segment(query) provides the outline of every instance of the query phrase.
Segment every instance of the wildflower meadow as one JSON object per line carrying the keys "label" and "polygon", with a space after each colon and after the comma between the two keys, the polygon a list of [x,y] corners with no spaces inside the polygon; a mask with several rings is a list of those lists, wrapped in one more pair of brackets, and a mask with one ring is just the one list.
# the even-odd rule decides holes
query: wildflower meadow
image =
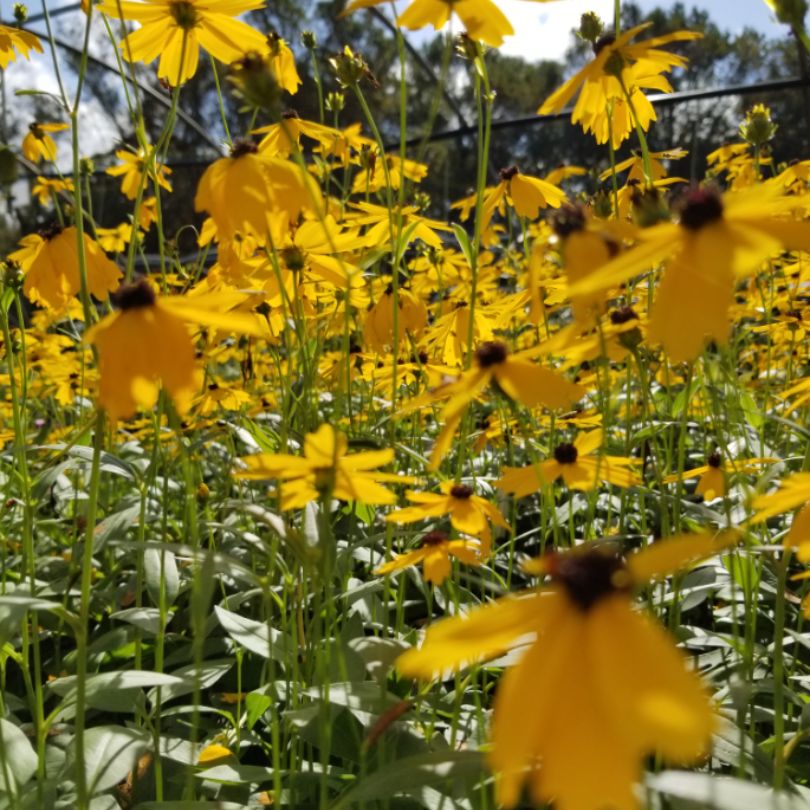
{"label": "wildflower meadow", "polygon": [[586,0],[535,0],[537,34],[577,6],[566,58],[528,60],[504,52],[517,27],[496,0],[104,0],[3,6],[0,49],[0,808],[32,810],[231,810],[272,806],[316,810],[493,810],[500,807],[564,810],[799,810],[810,807],[810,113],[810,43],[807,0],[766,0],[761,9],[782,34],[724,33],[698,3],[647,12],[628,0],[596,13]]}

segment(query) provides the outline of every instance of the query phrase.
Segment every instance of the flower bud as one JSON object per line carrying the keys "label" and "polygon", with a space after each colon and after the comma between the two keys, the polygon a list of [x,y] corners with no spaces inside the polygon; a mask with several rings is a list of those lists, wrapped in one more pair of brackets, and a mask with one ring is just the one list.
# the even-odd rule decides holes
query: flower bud
{"label": "flower bud", "polygon": [[581,16],[580,27],[578,33],[581,38],[587,41],[594,43],[599,39],[603,32],[604,26],[599,16],[594,12],[586,12]]}
{"label": "flower bud", "polygon": [[762,104],[758,104],[746,112],[745,119],[740,126],[741,137],[755,147],[760,147],[773,139],[777,129],[777,125],[773,123],[770,109]]}

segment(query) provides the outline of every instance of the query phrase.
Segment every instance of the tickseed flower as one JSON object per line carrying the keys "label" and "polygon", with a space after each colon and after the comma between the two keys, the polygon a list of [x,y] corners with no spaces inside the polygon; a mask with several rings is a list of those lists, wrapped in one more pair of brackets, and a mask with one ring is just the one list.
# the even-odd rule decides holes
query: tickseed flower
{"label": "tickseed flower", "polygon": [[216,226],[218,237],[222,240],[232,239],[236,233],[251,234],[258,239],[264,239],[268,230],[268,215],[279,210],[288,214],[290,222],[295,222],[303,209],[311,209],[320,196],[317,184],[293,162],[260,154],[256,145],[249,141],[235,141],[229,157],[222,158],[209,165],[200,179],[195,199],[195,210],[208,212]]}
{"label": "tickseed flower", "polygon": [[5,70],[11,62],[17,59],[17,51],[26,59],[30,59],[29,54],[31,50],[41,53],[43,52],[42,46],[38,38],[32,33],[10,26],[0,25],[0,68]]}
{"label": "tickseed flower", "polygon": [[[56,223],[35,233],[25,236],[20,241],[21,248],[10,254],[9,259],[18,263],[25,276],[23,290],[30,300],[54,310],[63,310],[81,290],[77,230],[72,226],[64,228]],[[83,233],[83,238],[88,290],[98,300],[105,300],[108,294],[116,289],[121,275],[120,269],[106,257],[100,245]]]}
{"label": "tickseed flower", "polygon": [[468,565],[479,566],[481,561],[481,546],[477,542],[463,539],[450,540],[444,532],[434,530],[423,537],[419,548],[398,556],[374,570],[374,574],[385,575],[399,571],[422,562],[424,578],[426,581],[438,586],[442,584],[451,572],[451,556]]}
{"label": "tickseed flower", "polygon": [[113,298],[118,310],[104,318],[88,330],[86,340],[98,348],[100,377],[98,400],[112,420],[130,418],[140,409],[150,409],[157,401],[160,384],[166,389],[179,413],[186,413],[200,386],[202,376],[197,367],[194,345],[186,321],[234,332],[262,337],[258,320],[247,314],[225,311],[245,296],[237,294],[217,293],[206,297],[158,297],[147,279],[122,287]]}
{"label": "tickseed flower", "polygon": [[60,193],[72,193],[75,189],[72,181],[69,177],[63,180],[58,178],[48,178],[41,176],[37,176],[36,181],[31,190],[32,195],[36,197],[40,205],[44,206],[48,205],[55,196]]}
{"label": "tickseed flower", "polygon": [[697,760],[706,750],[716,721],[709,698],[697,675],[689,671],[673,640],[653,619],[633,609],[632,589],[722,551],[737,539],[729,533],[722,535],[683,535],[656,542],[625,559],[611,544],[587,543],[572,551],[544,555],[525,566],[531,573],[549,577],[550,583],[542,589],[502,599],[461,616],[440,621],[429,628],[421,647],[402,654],[395,665],[403,676],[429,678],[457,670],[473,662],[499,655],[534,636],[517,664],[505,671],[495,695],[490,762],[497,775],[497,802],[509,808],[518,804],[523,784],[527,779],[534,803],[552,802],[560,810],[592,810],[605,807],[632,809],[638,806],[632,789],[641,776],[644,758],[653,753],[681,765]]}
{"label": "tickseed flower", "polygon": [[579,434],[574,443],[561,443],[554,450],[552,458],[521,468],[505,467],[502,476],[495,484],[501,490],[521,498],[534,493],[542,486],[550,484],[561,477],[570,489],[593,490],[600,480],[621,487],[640,485],[641,479],[632,468],[638,463],[636,459],[595,454],[602,444],[603,435],[600,429]]}
{"label": "tickseed flower", "polygon": [[249,25],[233,18],[243,13],[264,6],[264,0],[143,0],[104,0],[98,10],[115,19],[135,20],[141,23],[141,28],[127,36],[120,44],[123,57],[128,61],[152,62],[159,57],[158,77],[173,85],[183,84],[195,74],[198,64],[200,46],[222,62],[229,64],[239,59],[249,50],[266,51],[265,37]]}
{"label": "tickseed flower", "polygon": [[99,244],[105,251],[115,253],[123,252],[132,239],[133,227],[131,223],[122,223],[114,228],[96,228],[96,234]]}
{"label": "tickseed flower", "polygon": [[[503,43],[504,37],[514,34],[514,29],[508,20],[492,0],[414,0],[396,21],[401,27],[411,30],[417,30],[431,24],[436,32],[446,25],[452,13],[456,14],[464,25],[469,38],[483,42],[492,47],[498,47]],[[352,0],[343,13],[347,14],[358,9],[380,5],[385,0]]]}
{"label": "tickseed flower", "polygon": [[137,151],[117,150],[115,156],[121,163],[106,169],[106,174],[115,177],[121,177],[121,191],[129,200],[134,200],[138,193],[139,189],[144,188],[148,179],[167,191],[172,192],[172,187],[167,176],[172,173],[170,168],[158,163],[151,164],[150,148],[138,147]]}
{"label": "tickseed flower", "polygon": [[[687,480],[696,477],[700,478],[694,493],[704,497],[706,501],[725,496],[727,492],[726,476],[727,472],[721,453],[715,451],[708,456],[705,465],[690,469],[678,474],[673,474],[662,479],[662,483],[673,483],[679,480]],[[753,458],[734,461],[731,472],[738,473],[756,469],[759,465],[775,462],[776,458]]]}
{"label": "tickseed flower", "polygon": [[475,350],[473,367],[463,373],[456,381],[412,401],[407,410],[412,410],[442,398],[449,398],[440,415],[440,420],[444,425],[436,440],[430,460],[429,469],[436,469],[449,449],[454,434],[468,405],[491,383],[495,383],[504,394],[527,407],[543,406],[552,409],[567,407],[584,395],[586,389],[569,381],[550,369],[539,366],[528,359],[533,351],[510,356],[506,345],[498,341],[487,341]]}
{"label": "tickseed flower", "polygon": [[579,94],[572,113],[572,124],[580,123],[585,132],[591,132],[600,144],[611,140],[614,148],[618,147],[634,128],[633,109],[638,117],[638,124],[646,131],[656,116],[654,109],[642,90],[649,89],[671,93],[672,87],[662,74],[676,67],[684,67],[687,61],[684,57],[661,50],[660,46],[674,42],[692,40],[702,37],[699,32],[679,31],[631,44],[634,38],[652,24],[645,23],[623,32],[618,38],[608,34],[593,43],[595,58],[569,79],[538,108],[539,115],[559,112],[575,95]]}
{"label": "tickseed flower", "polygon": [[388,522],[403,524],[440,516],[449,515],[451,524],[459,532],[481,539],[483,556],[488,556],[491,545],[491,534],[490,523],[510,531],[510,526],[496,506],[485,499],[474,494],[474,490],[467,485],[444,481],[441,485],[442,494],[437,493],[408,491],[405,496],[410,502],[417,505],[398,510],[386,516]]}
{"label": "tickseed flower", "polygon": [[316,432],[307,434],[304,441],[304,457],[285,454],[257,454],[239,459],[246,468],[234,473],[237,478],[252,480],[277,479],[281,481],[281,505],[283,510],[299,508],[326,495],[346,501],[356,501],[373,505],[391,504],[396,502],[396,496],[378,482],[411,483],[413,479],[390,473],[377,472],[375,468],[389,464],[394,460],[394,452],[391,448],[348,454],[348,438],[325,423]]}
{"label": "tickseed flower", "polygon": [[22,142],[23,155],[33,163],[38,163],[42,160],[55,161],[57,154],[57,146],[50,134],[68,129],[68,125],[63,123],[32,123]]}
{"label": "tickseed flower", "polygon": [[802,507],[794,517],[789,531],[784,540],[785,546],[798,548],[798,559],[803,562],[810,562],[810,473],[802,472],[793,475],[783,480],[779,490],[755,498],[752,505],[756,511],[750,523],[756,525],[780,514]]}
{"label": "tickseed flower", "polygon": [[796,208],[801,197],[784,196],[782,185],[771,181],[740,192],[722,195],[712,187],[693,188],[682,200],[678,224],[667,223],[640,230],[637,234],[640,245],[615,258],[568,289],[572,300],[614,287],[668,259],[667,266],[650,315],[650,340],[660,342],[674,363],[690,360],[697,356],[707,338],[724,343],[729,330],[728,310],[732,302],[736,278],[756,272],[765,261],[786,249],[810,250],[810,223],[780,216]]}

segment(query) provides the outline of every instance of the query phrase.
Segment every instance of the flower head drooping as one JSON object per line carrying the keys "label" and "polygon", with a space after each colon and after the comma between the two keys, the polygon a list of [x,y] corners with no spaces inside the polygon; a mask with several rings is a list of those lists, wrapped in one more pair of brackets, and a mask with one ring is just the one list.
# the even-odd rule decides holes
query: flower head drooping
{"label": "flower head drooping", "polygon": [[409,411],[443,398],[449,398],[441,413],[441,420],[444,425],[436,440],[430,461],[430,468],[435,470],[447,452],[454,434],[468,405],[493,382],[507,396],[527,407],[541,406],[552,409],[567,407],[584,395],[585,391],[581,386],[570,382],[556,372],[538,365],[530,361],[531,353],[510,355],[508,348],[502,341],[488,341],[481,344],[474,353],[472,368],[465,372],[453,383],[412,401],[408,407]]}
{"label": "flower head drooping", "polygon": [[149,409],[155,405],[162,384],[180,413],[186,412],[201,385],[202,375],[197,367],[195,349],[186,321],[244,334],[263,335],[254,319],[244,314],[226,311],[244,297],[223,292],[206,297],[159,297],[147,279],[141,279],[135,283],[123,286],[113,298],[118,309],[88,330],[86,339],[98,348],[100,379],[98,397],[99,403],[113,420],[132,417],[140,409]]}
{"label": "flower head drooping", "polygon": [[31,123],[22,143],[22,150],[25,157],[33,163],[38,163],[42,160],[55,161],[57,154],[57,146],[50,134],[67,129],[68,124],[58,123]]}
{"label": "flower head drooping", "polygon": [[549,554],[525,566],[532,573],[551,578],[548,587],[517,597],[509,597],[431,626],[421,647],[399,657],[396,668],[405,676],[429,678],[502,653],[533,633],[536,639],[501,679],[494,704],[490,761],[497,775],[497,798],[506,808],[518,804],[523,783],[528,780],[532,799],[539,804],[552,801],[558,810],[590,810],[598,807],[637,808],[632,788],[641,777],[644,758],[654,752],[676,763],[694,762],[706,749],[715,721],[709,699],[697,676],[688,671],[672,640],[655,622],[632,608],[632,588],[718,553],[737,540],[730,535],[684,535],[658,542],[625,560],[613,547],[590,543],[569,552]]}
{"label": "flower head drooping", "polygon": [[649,89],[666,92],[673,91],[663,74],[675,67],[685,67],[685,57],[660,49],[661,45],[700,38],[701,34],[688,31],[679,31],[635,43],[631,41],[652,24],[646,23],[627,30],[617,37],[608,33],[593,42],[594,58],[550,96],[537,111],[541,114],[557,113],[578,93],[572,116],[572,123],[579,123],[585,132],[591,132],[599,143],[607,143],[610,139],[615,149],[626,139],[634,127],[636,115],[638,125],[647,130],[651,122],[656,119],[655,111],[642,90]]}
{"label": "flower head drooping", "polygon": [[[22,238],[20,249],[10,254],[9,258],[18,263],[25,274],[24,291],[31,301],[55,310],[63,310],[81,290],[81,284],[77,232],[74,226],[65,227],[55,224]],[[83,242],[88,292],[99,300],[105,300],[108,294],[116,289],[121,273],[118,267],[106,257],[98,243],[83,233]]]}
{"label": "flower head drooping", "polygon": [[394,573],[421,562],[423,566],[424,580],[438,586],[442,584],[451,571],[451,556],[468,565],[481,565],[481,545],[477,542],[464,539],[452,540],[443,532],[436,530],[423,536],[420,547],[397,557],[377,568],[373,573],[382,575]]}
{"label": "flower head drooping", "polygon": [[810,250],[810,222],[788,218],[801,198],[786,196],[782,185],[772,180],[741,192],[722,195],[712,186],[695,187],[685,194],[678,207],[678,222],[656,225],[638,232],[639,245],[612,259],[587,277],[572,285],[568,293],[572,296],[589,296],[618,285],[666,260],[666,270],[657,291],[650,318],[650,339],[661,343],[672,362],[687,361],[698,355],[706,340],[725,343],[729,329],[728,312],[736,279],[757,271],[763,262],[786,249]]}
{"label": "flower head drooping", "polygon": [[0,69],[5,70],[11,62],[16,60],[18,51],[27,61],[31,51],[42,53],[43,49],[39,40],[34,34],[12,26],[0,25]]}

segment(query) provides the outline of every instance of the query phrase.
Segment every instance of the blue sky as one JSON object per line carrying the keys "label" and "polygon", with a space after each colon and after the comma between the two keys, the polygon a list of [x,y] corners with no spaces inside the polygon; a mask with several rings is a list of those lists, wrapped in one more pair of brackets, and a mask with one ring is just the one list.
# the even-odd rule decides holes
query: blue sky
{"label": "blue sky", "polygon": [[[529,59],[560,58],[569,44],[569,30],[578,24],[579,17],[585,11],[595,11],[607,20],[612,19],[614,0],[561,0],[543,4],[519,0],[496,0],[510,20],[517,33],[507,41],[502,49],[506,53],[520,55]],[[684,0],[687,7],[697,7],[707,10],[721,27],[737,32],[748,25],[770,36],[783,36],[786,32],[786,27],[778,24],[762,0]],[[674,5],[674,0],[636,0],[644,10]]]}

